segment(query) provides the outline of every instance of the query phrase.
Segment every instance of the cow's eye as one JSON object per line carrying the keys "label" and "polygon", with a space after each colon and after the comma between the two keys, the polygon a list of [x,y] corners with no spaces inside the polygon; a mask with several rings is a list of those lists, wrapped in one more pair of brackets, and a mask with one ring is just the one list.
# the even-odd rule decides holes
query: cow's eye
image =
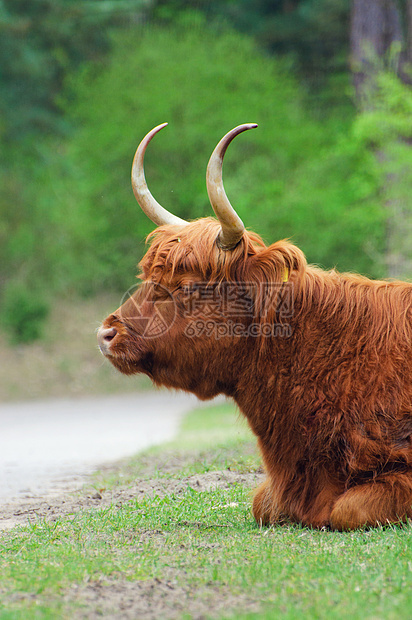
{"label": "cow's eye", "polygon": [[164,286],[159,284],[155,284],[153,287],[153,296],[155,301],[171,300],[172,292]]}

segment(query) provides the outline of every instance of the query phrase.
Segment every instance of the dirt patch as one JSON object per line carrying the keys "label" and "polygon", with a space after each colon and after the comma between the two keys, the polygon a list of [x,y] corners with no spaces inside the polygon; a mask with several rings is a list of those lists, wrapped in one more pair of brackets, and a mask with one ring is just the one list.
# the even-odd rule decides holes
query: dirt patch
{"label": "dirt patch", "polygon": [[23,500],[7,502],[0,507],[0,529],[7,529],[41,519],[55,521],[62,517],[73,515],[80,511],[92,508],[102,508],[112,506],[120,507],[125,503],[146,495],[162,497],[171,494],[179,495],[185,493],[189,487],[197,491],[207,491],[217,488],[227,489],[236,484],[241,484],[247,487],[256,486],[263,479],[263,475],[257,472],[241,473],[229,470],[204,473],[180,478],[137,479],[133,484],[124,487],[120,487],[106,491],[88,487],[76,492],[68,491],[52,495],[28,498]]}
{"label": "dirt patch", "polygon": [[[171,568],[165,579],[152,579],[141,581],[116,580],[107,578],[88,584],[74,584],[63,594],[62,598],[65,604],[75,609],[73,618],[84,620],[148,620],[188,618],[192,620],[202,620],[215,617],[228,617],[231,611],[240,610],[244,613],[260,612],[260,605],[253,597],[240,593],[233,594],[228,588],[211,585],[196,588],[179,585]],[[35,594],[20,594],[10,598],[9,603],[16,602],[25,598],[33,602],[39,597]]]}
{"label": "dirt patch", "polygon": [[169,578],[163,580],[153,579],[142,581],[116,581],[104,580],[85,586],[73,586],[70,592],[66,594],[64,598],[66,602],[75,602],[81,606],[76,613],[76,618],[86,618],[90,620],[96,620],[103,617],[107,620],[134,620],[138,618],[142,620],[157,620],[162,617],[170,620],[185,617],[198,620],[218,616],[227,616],[230,609],[241,609],[243,613],[259,612],[259,606],[257,602],[248,596],[240,594],[233,595],[228,589],[214,586],[210,586],[195,589],[178,585],[172,573]]}
{"label": "dirt patch", "polygon": [[[200,620],[216,617],[228,617],[238,609],[243,613],[259,612],[260,604],[252,592],[234,592],[228,585],[212,583],[203,584],[197,588],[187,584],[177,568],[166,567],[162,572],[162,579],[130,580],[122,578],[104,578],[88,583],[73,584],[62,595],[64,602],[77,618],[91,620],[102,618],[106,620],[156,620],[160,618],[176,619],[185,617]],[[90,483],[73,492],[73,481],[55,489],[55,494],[42,497],[31,497],[21,500],[7,503],[0,508],[0,530],[41,520],[55,521],[91,508],[120,507],[127,502],[147,496],[183,495],[190,488],[200,492],[216,489],[229,489],[232,485],[240,484],[248,488],[254,487],[263,480],[263,474],[258,471],[239,472],[227,469],[183,476],[175,473],[194,463],[194,455],[180,457],[173,454],[152,457],[143,455],[140,461],[141,476],[134,478],[133,482],[107,490],[99,488],[99,476],[90,479]],[[135,475],[136,464],[126,462],[113,466],[108,466],[102,474],[102,481],[110,474],[117,480]],[[139,534],[147,538],[161,533],[148,530]],[[36,599],[38,594],[26,594],[32,599]],[[18,598],[25,597],[25,593],[17,593]],[[80,478],[76,484],[82,485]]]}

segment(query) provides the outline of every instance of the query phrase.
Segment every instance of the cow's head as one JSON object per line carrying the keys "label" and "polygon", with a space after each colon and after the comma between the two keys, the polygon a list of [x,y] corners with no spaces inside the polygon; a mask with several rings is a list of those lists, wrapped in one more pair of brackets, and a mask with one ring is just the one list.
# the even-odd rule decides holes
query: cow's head
{"label": "cow's head", "polygon": [[162,124],[148,133],[137,149],[132,168],[132,183],[135,196],[142,209],[158,227],[150,236],[152,244],[140,264],[143,283],[128,294],[123,304],[104,321],[98,333],[98,340],[101,351],[122,373],[129,374],[144,372],[158,384],[194,391],[199,397],[210,397],[220,392],[232,394],[236,387],[236,368],[241,360],[252,356],[259,334],[250,332],[255,322],[261,320],[263,306],[271,294],[279,295],[280,287],[306,262],[301,252],[287,242],[280,242],[267,248],[259,236],[247,231],[227,198],[222,181],[222,163],[225,152],[232,139],[240,133],[258,125],[252,124],[240,125],[224,136],[213,152],[207,168],[207,188],[210,201],[217,218],[205,218],[187,222],[169,213],[154,199],[146,184],[143,165],[145,150],[153,136],[167,124]]}

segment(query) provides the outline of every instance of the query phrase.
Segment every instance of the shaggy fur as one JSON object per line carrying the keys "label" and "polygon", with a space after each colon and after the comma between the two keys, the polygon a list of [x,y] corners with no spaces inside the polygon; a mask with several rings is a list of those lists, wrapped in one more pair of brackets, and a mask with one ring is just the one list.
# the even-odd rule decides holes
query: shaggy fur
{"label": "shaggy fur", "polygon": [[[143,280],[160,286],[143,285],[122,307],[105,320],[103,328],[116,328],[103,352],[120,371],[128,374],[144,372],[157,384],[189,391],[204,399],[221,394],[234,398],[257,437],[268,478],[258,489],[253,500],[253,513],[258,523],[269,524],[290,520],[314,527],[329,527],[340,530],[398,522],[412,518],[412,285],[401,282],[372,281],[357,275],[327,271],[308,265],[301,250],[284,240],[267,247],[255,233],[245,232],[242,240],[232,251],[223,251],[215,244],[220,224],[210,217],[192,222],[185,227],[161,226],[151,235],[151,246],[140,264]],[[276,334],[237,335],[230,333],[218,338],[206,332],[190,337],[187,329],[200,314],[190,315],[186,291],[200,283],[217,294],[227,282],[242,296],[245,290],[252,302],[250,312],[235,318],[246,334],[251,324],[289,325],[289,331]],[[157,338],[145,338],[135,314],[149,316],[161,308],[163,321],[170,322],[168,331]],[[215,309],[212,324],[223,333],[229,319],[227,313]],[[281,315],[282,302],[288,297],[293,307],[288,317]]]}

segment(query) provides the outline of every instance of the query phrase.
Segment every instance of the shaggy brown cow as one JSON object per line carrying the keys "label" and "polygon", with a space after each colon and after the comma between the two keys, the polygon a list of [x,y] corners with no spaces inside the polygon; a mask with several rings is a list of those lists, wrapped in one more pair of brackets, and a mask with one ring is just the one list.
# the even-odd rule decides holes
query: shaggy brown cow
{"label": "shaggy brown cow", "polygon": [[142,208],[159,227],[151,234],[151,246],[141,262],[144,282],[126,302],[105,320],[97,335],[102,353],[124,374],[145,373],[157,384],[192,392],[203,400],[222,394],[233,398],[257,435],[268,479],[256,490],[252,511],[257,523],[270,524],[290,520],[318,528],[326,526],[339,530],[405,521],[412,516],[412,284],[370,280],[361,276],[327,271],[308,265],[301,250],[284,240],[267,247],[258,235],[246,231],[224,192],[221,173],[223,156],[229,143],[239,133],[256,125],[241,125],[227,134],[213,152],[207,171],[208,195],[218,220],[207,218],[187,223],[164,210],[151,195],[144,179],[143,158],[148,142],[164,125],[153,129],[140,144],[134,162],[132,176],[135,195]]}

